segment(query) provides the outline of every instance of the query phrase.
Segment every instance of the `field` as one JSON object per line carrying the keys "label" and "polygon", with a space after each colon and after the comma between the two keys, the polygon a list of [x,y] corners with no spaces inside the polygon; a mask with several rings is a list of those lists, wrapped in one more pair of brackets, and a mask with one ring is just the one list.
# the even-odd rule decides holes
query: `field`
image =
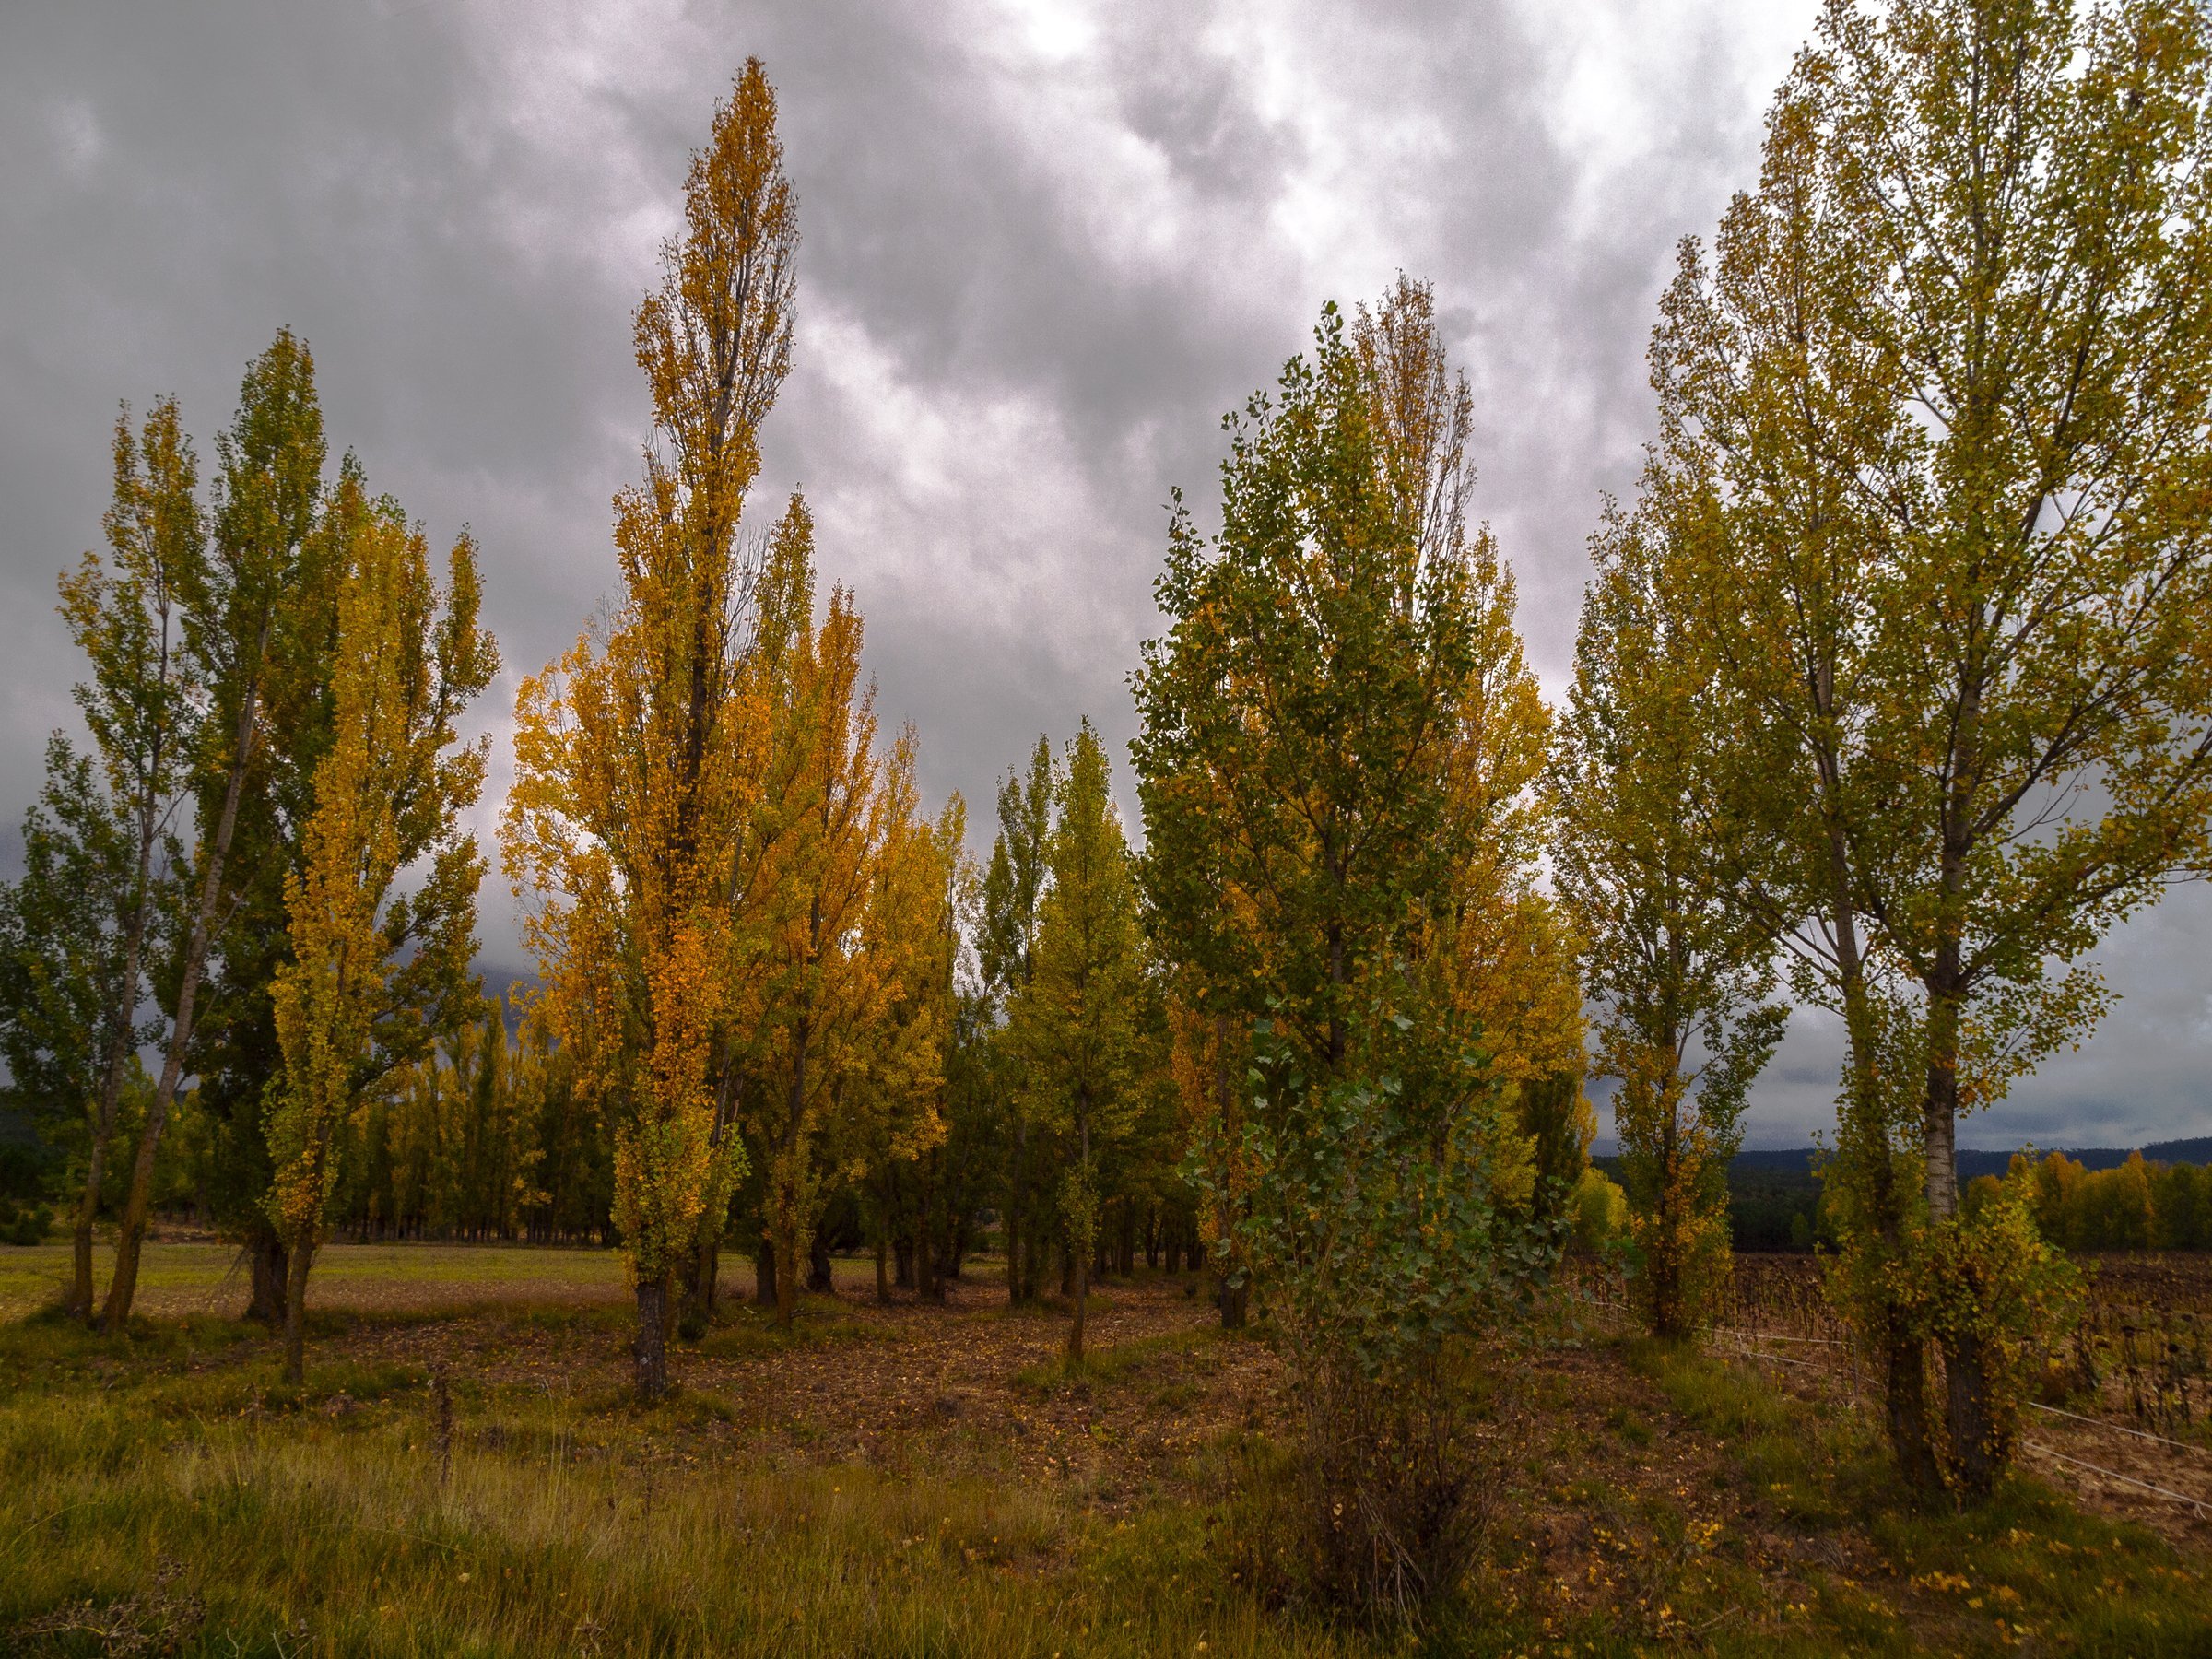
{"label": "field", "polygon": [[[0,1648],[9,1653],[1174,1654],[2212,1653],[2212,1525],[2177,1504],[2029,1460],[1992,1509],[1969,1516],[1912,1511],[1890,1488],[1843,1369],[1783,1360],[1787,1298],[1773,1290],[1759,1336],[1724,1335],[1703,1355],[1634,1340],[1604,1308],[1562,1292],[1527,1348],[1470,1357],[1471,1422],[1489,1461],[1481,1565],[1420,1632],[1359,1630],[1324,1619],[1302,1595],[1279,1368],[1264,1342],[1218,1330],[1192,1279],[1151,1275],[1104,1286],[1093,1305],[1094,1363],[1072,1376],[1057,1363],[1065,1310],[1006,1311],[994,1263],[977,1263],[943,1307],[875,1303],[872,1264],[841,1263],[837,1296],[809,1299],[788,1337],[742,1301],[750,1275],[730,1275],[725,1317],[677,1357],[677,1397],[643,1412],[626,1394],[627,1307],[617,1257],[598,1252],[407,1245],[330,1247],[317,1269],[307,1387],[284,1389],[270,1338],[236,1320],[243,1292],[218,1245],[169,1243],[149,1262],[149,1316],[127,1339],[97,1339],[39,1312],[65,1263],[54,1248],[0,1251]],[[2034,1436],[2113,1468],[2099,1427]]]}

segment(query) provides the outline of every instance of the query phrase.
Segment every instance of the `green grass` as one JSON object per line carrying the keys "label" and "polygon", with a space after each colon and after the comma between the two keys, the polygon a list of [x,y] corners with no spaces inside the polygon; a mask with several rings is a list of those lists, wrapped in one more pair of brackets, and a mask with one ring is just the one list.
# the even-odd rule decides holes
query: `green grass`
{"label": "green grass", "polygon": [[[622,1258],[615,1251],[579,1248],[451,1244],[348,1244],[328,1243],[317,1253],[309,1290],[311,1306],[367,1312],[403,1306],[425,1312],[472,1304],[618,1300],[626,1295]],[[147,1244],[142,1256],[136,1312],[167,1319],[194,1313],[240,1314],[249,1300],[248,1277],[234,1247],[216,1243],[159,1242]],[[71,1274],[71,1247],[65,1241],[29,1246],[0,1246],[0,1319],[20,1317],[58,1302]],[[103,1296],[112,1272],[112,1247],[102,1241],[95,1247],[95,1284]]]}

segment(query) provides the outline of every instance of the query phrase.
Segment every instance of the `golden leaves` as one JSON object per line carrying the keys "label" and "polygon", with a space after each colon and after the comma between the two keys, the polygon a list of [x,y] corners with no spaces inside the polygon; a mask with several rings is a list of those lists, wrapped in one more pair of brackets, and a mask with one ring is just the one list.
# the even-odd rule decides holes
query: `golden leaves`
{"label": "golden leaves", "polygon": [[[465,537],[453,550],[451,581],[441,615],[423,538],[391,500],[367,501],[358,474],[347,473],[330,507],[330,529],[342,549],[332,677],[333,740],[314,773],[314,809],[303,836],[303,865],[285,884],[292,959],[279,969],[270,991],[284,1067],[267,1132],[275,1166],[267,1212],[295,1247],[314,1243],[335,1177],[334,1137],[351,1112],[385,1000],[394,946],[382,915],[409,839],[404,832],[408,815],[425,816],[439,827],[425,844],[446,841],[474,873],[473,845],[452,827],[481,785],[481,751],[453,748],[459,704],[495,670],[497,653],[477,628],[474,552]],[[466,939],[417,941],[422,948],[465,947]]]}

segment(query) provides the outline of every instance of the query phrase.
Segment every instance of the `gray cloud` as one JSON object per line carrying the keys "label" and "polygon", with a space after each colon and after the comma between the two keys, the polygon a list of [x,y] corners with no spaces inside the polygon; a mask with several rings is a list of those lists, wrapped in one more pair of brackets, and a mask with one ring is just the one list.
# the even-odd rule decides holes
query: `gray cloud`
{"label": "gray cloud", "polygon": [[[1148,596],[1173,484],[1210,512],[1220,417],[1304,344],[1322,300],[1374,295],[1399,267],[1432,277],[1481,406],[1481,500],[1516,568],[1531,657],[1552,690],[1562,687],[1599,492],[1629,488],[1650,422],[1641,351],[1676,238],[1710,228],[1731,190],[1754,177],[1759,118],[1813,1],[1485,0],[1369,6],[822,0],[811,5],[379,0],[340,8],[232,2],[188,8],[34,0],[0,17],[0,641],[9,693],[0,725],[0,819],[20,812],[75,669],[51,607],[53,572],[97,536],[113,406],[175,391],[205,444],[223,424],[242,363],[285,322],[314,343],[332,432],[441,537],[470,523],[486,551],[489,615],[516,673],[561,651],[611,583],[606,500],[634,473],[646,402],[628,355],[628,315],[675,220],[685,156],[742,57],[760,53],[778,86],[805,234],[798,364],[768,430],[761,507],[802,483],[817,509],[824,573],[859,591],[886,721],[918,724],[927,790],[962,789],[980,825],[998,774],[1041,729],[1061,737],[1087,712],[1117,741],[1133,728],[1124,678],[1156,618]],[[2005,1107],[2023,1125],[2093,1124],[2114,1138],[2207,1127],[2200,895],[2130,928],[2106,952],[2125,999],[2106,1034]],[[1830,1115],[1833,1038],[1806,1018],[1759,1097],[1755,1139],[1791,1139]],[[482,716],[502,734],[512,678]],[[494,902],[491,952],[512,955]]]}

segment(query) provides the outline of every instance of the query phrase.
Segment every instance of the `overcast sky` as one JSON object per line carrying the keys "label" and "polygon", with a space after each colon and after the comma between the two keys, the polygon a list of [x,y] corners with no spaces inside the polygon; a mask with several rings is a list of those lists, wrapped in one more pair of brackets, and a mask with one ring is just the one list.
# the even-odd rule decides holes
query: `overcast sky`
{"label": "overcast sky", "polygon": [[[915,722],[931,800],[959,788],[984,834],[995,778],[1042,730],[1063,738],[1086,712],[1118,743],[1134,728],[1125,677],[1157,622],[1150,598],[1172,485],[1211,516],[1221,416],[1303,345],[1323,300],[1375,297],[1399,268],[1430,278],[1478,406],[1479,502],[1516,570],[1528,650],[1550,694],[1562,688],[1600,492],[1627,490],[1652,424],[1642,351],[1676,239],[1710,230],[1731,192],[1754,181],[1760,112],[1815,10],[1812,0],[1440,0],[1428,4],[819,0],[781,5],[441,0],[168,5],[9,0],[0,22],[0,821],[18,822],[76,670],[52,605],[53,573],[98,538],[114,407],[174,392],[208,456],[247,359],[287,323],[312,342],[330,435],[443,541],[468,524],[484,548],[488,613],[511,672],[487,700],[497,798],[514,678],[564,649],[613,582],[607,500],[635,472],[648,404],[629,353],[629,317],[677,216],[686,157],[745,55],[761,54],[776,85],[803,229],[796,365],[768,428],[761,505],[803,483],[816,510],[822,575],[857,589],[886,723]],[[2121,1144],[2212,1131],[2206,894],[2192,888],[2111,940],[2100,959],[2124,1000],[2099,1036],[1962,1134],[1967,1144]],[[1795,1144],[1832,1120],[1837,1036],[1804,1017],[1753,1100],[1751,1144]],[[503,886],[486,896],[487,960],[518,962]]]}

